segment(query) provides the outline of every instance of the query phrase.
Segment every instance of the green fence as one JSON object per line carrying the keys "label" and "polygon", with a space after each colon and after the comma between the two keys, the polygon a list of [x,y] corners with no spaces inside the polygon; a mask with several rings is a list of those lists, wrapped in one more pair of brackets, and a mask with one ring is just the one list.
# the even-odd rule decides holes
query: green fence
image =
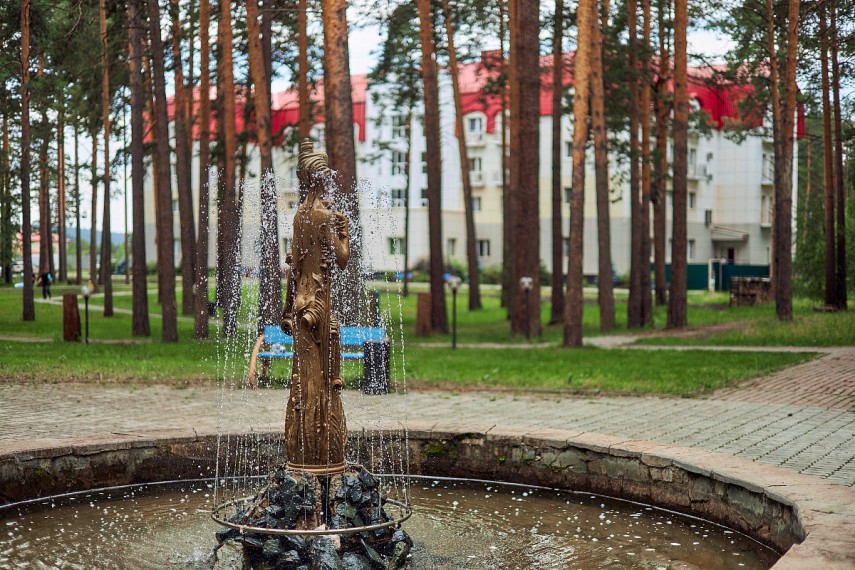
{"label": "green fence", "polygon": [[[712,265],[716,291],[729,291],[731,278],[738,277],[769,277],[769,265],[745,265],[725,263],[714,261]],[[709,265],[705,263],[692,263],[687,265],[687,290],[707,290],[709,286]],[[666,279],[669,283],[671,279],[671,264],[666,264]]]}

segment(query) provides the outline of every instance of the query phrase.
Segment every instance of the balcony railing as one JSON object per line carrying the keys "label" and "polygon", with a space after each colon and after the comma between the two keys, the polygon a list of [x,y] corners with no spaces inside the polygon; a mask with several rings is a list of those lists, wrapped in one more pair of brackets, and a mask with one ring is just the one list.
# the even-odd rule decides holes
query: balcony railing
{"label": "balcony railing", "polygon": [[470,184],[473,186],[484,186],[484,175],[482,171],[470,171],[469,175],[470,177]]}
{"label": "balcony railing", "polygon": [[707,164],[688,163],[687,175],[689,179],[698,180],[707,178]]}
{"label": "balcony railing", "polygon": [[484,131],[472,131],[466,133],[466,143],[469,145],[477,145],[485,143]]}

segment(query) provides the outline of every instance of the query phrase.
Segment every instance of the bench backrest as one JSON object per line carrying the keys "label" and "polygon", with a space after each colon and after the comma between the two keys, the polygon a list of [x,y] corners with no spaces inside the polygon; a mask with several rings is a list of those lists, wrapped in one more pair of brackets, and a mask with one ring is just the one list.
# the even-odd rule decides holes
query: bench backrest
{"label": "bench backrest", "polygon": [[[364,342],[375,341],[382,341],[386,339],[386,332],[384,328],[376,327],[341,327],[341,345],[349,347],[358,346],[362,346]],[[285,333],[279,325],[267,325],[264,330],[265,340],[265,344],[293,345],[293,337]]]}

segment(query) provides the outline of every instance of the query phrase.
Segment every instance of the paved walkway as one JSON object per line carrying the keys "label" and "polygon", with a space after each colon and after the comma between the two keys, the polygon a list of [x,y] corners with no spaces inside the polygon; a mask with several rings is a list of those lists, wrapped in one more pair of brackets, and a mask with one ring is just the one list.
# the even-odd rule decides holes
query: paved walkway
{"label": "paved walkway", "polygon": [[[585,397],[476,392],[457,394],[442,392],[413,392],[404,396],[372,397],[351,391],[344,393],[348,418],[364,422],[385,419],[436,421],[442,423],[472,422],[581,430],[712,450],[783,467],[855,487],[855,348],[838,348],[808,363],[697,399],[645,397]],[[245,429],[281,424],[287,392],[283,390],[244,390],[240,389],[107,386],[84,384],[48,384],[40,385],[0,385],[0,441],[72,437],[165,428],[198,428]]]}

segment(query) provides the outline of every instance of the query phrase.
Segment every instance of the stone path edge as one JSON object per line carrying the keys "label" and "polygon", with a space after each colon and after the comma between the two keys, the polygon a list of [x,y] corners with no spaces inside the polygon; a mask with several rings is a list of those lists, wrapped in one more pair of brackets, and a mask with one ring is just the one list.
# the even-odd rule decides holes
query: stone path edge
{"label": "stone path edge", "polygon": [[[462,423],[410,422],[406,425],[394,422],[350,422],[351,445],[361,446],[373,438],[399,437],[405,426],[412,474],[486,478],[592,492],[653,504],[724,523],[784,552],[774,570],[813,568],[836,569],[855,568],[855,490],[814,477],[718,453],[580,431]],[[186,430],[153,430],[89,437],[0,443],[0,504],[105,486],[212,476],[217,448],[217,432]],[[250,433],[229,433],[230,437],[252,439],[256,445],[270,444],[272,450],[281,438],[281,427],[272,424]]]}

